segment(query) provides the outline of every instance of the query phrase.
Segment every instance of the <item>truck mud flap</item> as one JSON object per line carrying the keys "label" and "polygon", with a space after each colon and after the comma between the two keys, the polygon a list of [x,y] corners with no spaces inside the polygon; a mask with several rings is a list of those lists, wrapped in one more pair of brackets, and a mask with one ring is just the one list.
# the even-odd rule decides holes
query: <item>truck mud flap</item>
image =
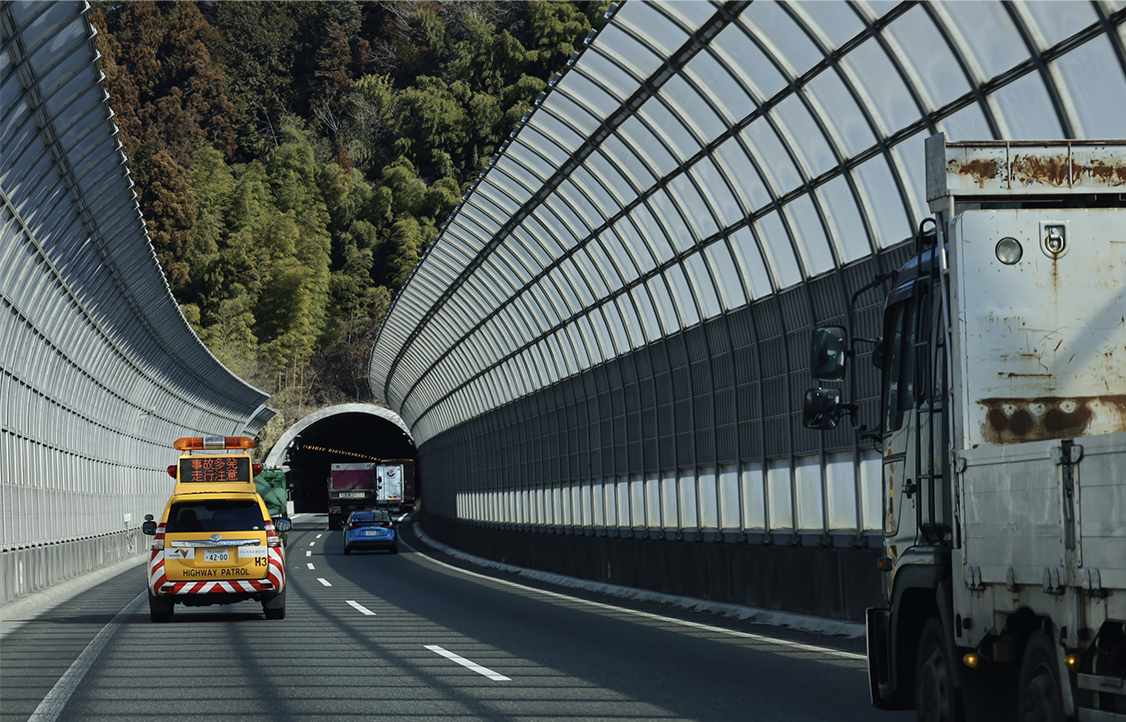
{"label": "truck mud flap", "polygon": [[890,696],[890,664],[889,609],[867,608],[865,616],[866,620],[866,631],[868,670],[872,705],[878,709],[888,710],[901,709]]}

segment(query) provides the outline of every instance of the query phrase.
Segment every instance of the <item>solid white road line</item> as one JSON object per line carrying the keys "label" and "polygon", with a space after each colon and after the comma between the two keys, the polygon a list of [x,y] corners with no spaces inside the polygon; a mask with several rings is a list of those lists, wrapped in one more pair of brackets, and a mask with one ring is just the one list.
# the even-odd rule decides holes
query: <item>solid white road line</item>
{"label": "solid white road line", "polygon": [[330,587],[333,585],[325,579],[323,578],[318,578],[317,581],[321,583],[321,584],[326,587]]}
{"label": "solid white road line", "polygon": [[314,570],[315,568],[313,564],[314,563],[307,563],[307,566],[309,570]]}
{"label": "solid white road line", "polygon": [[[734,637],[764,642],[799,650],[819,653],[834,657],[856,660],[868,660],[864,655],[756,634],[727,629],[690,621],[673,618],[579,598],[563,594],[540,589],[476,573],[436,560],[424,554],[416,555],[429,562],[465,575],[516,588],[529,592],[594,607],[691,628],[699,629]],[[407,546],[414,551],[413,547]]]}
{"label": "solid white road line", "polygon": [[436,653],[488,678],[495,681],[511,681],[509,677],[500,674],[477,664],[458,655],[448,651],[440,646],[434,645],[425,645],[425,648]]}
{"label": "solid white road line", "polygon": [[363,606],[356,602],[351,600],[347,600],[347,604],[348,604],[356,609],[366,616],[375,616],[376,614]]}
{"label": "solid white road line", "polygon": [[132,614],[141,603],[148,592],[141,592],[114,617],[109,623],[104,626],[59,679],[30,716],[28,722],[54,722],[62,711],[72,694],[89,670],[124,618]]}

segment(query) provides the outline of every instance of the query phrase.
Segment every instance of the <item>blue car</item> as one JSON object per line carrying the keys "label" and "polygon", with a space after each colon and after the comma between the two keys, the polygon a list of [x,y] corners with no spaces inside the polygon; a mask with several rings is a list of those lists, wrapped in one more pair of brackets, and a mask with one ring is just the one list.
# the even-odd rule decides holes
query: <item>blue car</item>
{"label": "blue car", "polygon": [[385,510],[363,510],[351,512],[344,526],[344,553],[349,554],[353,551],[369,549],[385,549],[393,554],[398,554],[398,535],[389,512]]}

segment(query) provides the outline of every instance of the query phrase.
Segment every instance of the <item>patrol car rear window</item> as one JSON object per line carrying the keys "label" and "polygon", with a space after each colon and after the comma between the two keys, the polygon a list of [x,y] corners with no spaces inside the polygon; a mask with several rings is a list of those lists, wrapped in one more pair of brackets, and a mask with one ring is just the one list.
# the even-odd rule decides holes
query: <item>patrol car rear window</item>
{"label": "patrol car rear window", "polygon": [[172,505],[166,527],[166,533],[248,531],[264,531],[264,519],[258,504],[252,500],[211,500],[177,502]]}

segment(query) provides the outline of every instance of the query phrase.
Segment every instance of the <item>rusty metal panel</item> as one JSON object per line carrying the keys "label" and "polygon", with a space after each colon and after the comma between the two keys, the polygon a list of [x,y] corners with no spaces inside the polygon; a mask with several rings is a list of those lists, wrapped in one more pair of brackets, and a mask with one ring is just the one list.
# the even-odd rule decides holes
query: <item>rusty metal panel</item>
{"label": "rusty metal panel", "polygon": [[1011,195],[1064,195],[1122,191],[1126,193],[1126,141],[992,142],[944,142],[944,137],[939,135],[927,140],[927,199],[931,202],[948,194],[960,197]]}
{"label": "rusty metal panel", "polygon": [[[1068,438],[1126,431],[1126,213],[1119,209],[970,210],[959,217],[952,251],[959,373],[957,386],[962,448]],[[996,249],[1002,239],[1015,239],[1024,250],[1018,262],[1009,265],[998,260]],[[1061,246],[1048,244],[1053,236]]]}

